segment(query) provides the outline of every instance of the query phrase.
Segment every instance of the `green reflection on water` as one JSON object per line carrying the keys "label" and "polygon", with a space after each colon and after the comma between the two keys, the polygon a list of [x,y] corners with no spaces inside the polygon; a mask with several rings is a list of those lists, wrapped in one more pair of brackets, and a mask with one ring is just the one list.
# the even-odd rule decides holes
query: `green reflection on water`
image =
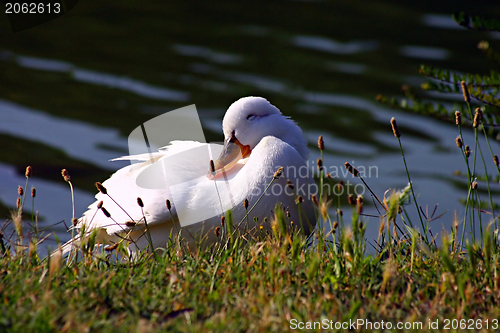
{"label": "green reflection on water", "polygon": [[[304,102],[304,95],[311,92],[352,96],[372,102],[377,94],[398,95],[402,84],[416,75],[419,64],[423,62],[460,71],[484,72],[490,69],[475,46],[480,36],[491,37],[486,34],[470,34],[464,31],[431,27],[422,24],[422,15],[430,13],[449,15],[455,10],[468,9],[474,13],[500,17],[500,7],[483,4],[457,8],[454,1],[345,1],[328,2],[256,1],[245,3],[225,1],[196,1],[143,3],[134,1],[83,1],[66,16],[36,28],[16,34],[10,33],[5,18],[0,23],[0,48],[14,53],[0,61],[0,98],[8,100],[62,117],[80,120],[103,126],[118,128],[125,138],[134,128],[154,116],[144,109],[172,110],[195,102],[203,117],[204,110],[217,110],[209,116],[220,120],[229,104],[245,95],[262,95],[300,123],[302,128],[336,135],[354,143],[364,143],[374,147],[375,154],[394,149],[374,139],[374,134],[388,131],[387,123],[381,123],[370,111],[351,106],[331,106]],[[58,178],[61,167],[71,169],[82,177],[73,177],[78,186],[93,191],[93,181],[105,179],[110,173],[89,164],[77,161],[49,147],[3,134],[0,161],[15,165],[21,171],[28,164],[38,164],[45,178]],[[76,68],[131,78],[148,84],[188,93],[188,100],[161,100],[144,97],[125,90],[81,82],[74,79],[73,72],[53,72],[22,67],[17,64],[18,56],[30,56],[68,62]],[[322,37],[346,45],[356,42],[372,42],[373,48],[349,54],[341,51],[331,52],[293,45],[296,36]],[[448,50],[450,57],[440,60],[422,60],[401,55],[398,50],[405,45],[436,47]],[[405,133],[429,142],[434,139],[407,127]],[[221,133],[206,131],[207,141],[222,140]],[[300,104],[316,107],[319,113],[311,114],[304,112]],[[355,74],[335,67],[360,69]],[[186,46],[199,51],[186,55]]]}

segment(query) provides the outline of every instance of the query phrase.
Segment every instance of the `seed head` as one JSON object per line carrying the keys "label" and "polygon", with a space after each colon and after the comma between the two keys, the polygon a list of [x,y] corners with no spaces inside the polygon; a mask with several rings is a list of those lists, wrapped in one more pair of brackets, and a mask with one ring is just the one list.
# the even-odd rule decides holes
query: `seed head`
{"label": "seed head", "polygon": [[32,174],[32,168],[31,166],[27,166],[25,173],[25,175],[28,179]]}
{"label": "seed head", "polygon": [[220,236],[220,230],[221,230],[220,226],[217,226],[214,231],[214,232],[217,238],[218,237]]}
{"label": "seed head", "polygon": [[101,182],[96,182],[95,185],[98,190],[103,194],[106,195],[107,193],[107,189],[103,186]]}
{"label": "seed head", "polygon": [[473,128],[477,128],[481,122],[482,120],[482,111],[478,108],[476,108],[475,113],[474,119],[473,122]]}
{"label": "seed head", "polygon": [[117,248],[119,244],[120,243],[116,243],[110,246],[105,247],[104,250],[107,252],[111,252]]}
{"label": "seed head", "polygon": [[144,207],[144,204],[141,198],[139,197],[138,196],[137,201],[138,205],[142,208]]}
{"label": "seed head", "polygon": [[302,196],[299,195],[296,199],[296,203],[299,204],[303,202],[303,200]]}
{"label": "seed head", "polygon": [[336,220],[333,224],[333,228],[334,230],[338,228],[338,223]]}
{"label": "seed head", "polygon": [[78,219],[76,218],[72,218],[72,225],[75,226],[77,225],[78,221]]}
{"label": "seed head", "polygon": [[472,189],[475,189],[473,190],[477,189],[478,184],[477,181],[473,181],[471,185]]}
{"label": "seed head", "polygon": [[323,151],[324,149],[324,145],[323,136],[319,136],[318,141],[318,147],[320,151]]}
{"label": "seed head", "polygon": [[97,205],[97,208],[100,209],[103,207],[103,201],[99,201]]}
{"label": "seed head", "polygon": [[497,155],[494,155],[493,157],[495,165],[496,165],[498,169],[499,166],[499,159]]}
{"label": "seed head", "polygon": [[344,186],[344,184],[343,180],[340,180],[339,184],[338,182],[336,186],[337,186],[337,190],[339,191],[340,194],[340,192]]}
{"label": "seed head", "polygon": [[468,145],[466,145],[464,150],[465,156],[468,158],[469,157],[471,153],[470,148]]}
{"label": "seed head", "polygon": [[466,85],[465,81],[461,81],[461,86],[463,94],[464,99],[466,103],[469,103],[470,101],[470,95]]}
{"label": "seed head", "polygon": [[287,209],[286,211],[286,215],[289,219],[291,216],[291,215],[289,211]]}
{"label": "seed head", "polygon": [[357,210],[358,214],[361,214],[363,209],[363,198],[362,196],[358,196],[357,199]]}
{"label": "seed head", "polygon": [[213,160],[210,160],[210,171],[213,175],[215,173],[215,169],[214,162]]}
{"label": "seed head", "polygon": [[351,193],[348,197],[348,202],[351,206],[355,206],[356,204],[356,200],[355,200],[353,195]]}
{"label": "seed head", "polygon": [[274,173],[273,178],[273,179],[277,179],[280,178],[283,172],[283,167],[281,167]]}
{"label": "seed head", "polygon": [[319,171],[322,171],[323,167],[323,162],[321,158],[318,158],[317,161],[317,167]]}
{"label": "seed head", "polygon": [[314,195],[312,195],[312,199],[313,203],[317,206],[319,206],[319,202],[317,197],[314,193]]}
{"label": "seed head", "polygon": [[54,274],[58,272],[60,270],[62,262],[62,250],[60,246],[59,245],[59,249],[53,254],[52,253],[50,262],[49,271],[49,277],[52,278]]}
{"label": "seed head", "polygon": [[221,226],[224,226],[225,220],[225,216],[223,216],[225,215],[221,216],[220,222]]}
{"label": "seed head", "polygon": [[66,169],[62,169],[61,174],[63,178],[66,182],[70,182],[71,180],[71,178],[67,170]]}
{"label": "seed head", "polygon": [[16,206],[18,210],[19,209],[21,205],[21,199],[22,198],[18,197],[16,202]]}
{"label": "seed head", "polygon": [[390,122],[391,124],[393,133],[395,137],[399,138],[401,135],[401,134],[397,125],[395,118],[393,117]]}
{"label": "seed head", "polygon": [[36,188],[34,187],[32,187],[31,191],[31,195],[34,199],[36,196]]}
{"label": "seed head", "polygon": [[463,144],[462,140],[459,135],[456,139],[456,144],[458,148],[462,148]]}
{"label": "seed head", "polygon": [[327,178],[332,179],[332,177],[330,173],[327,173],[326,176]]}
{"label": "seed head", "polygon": [[105,209],[107,208],[101,207],[102,212],[104,213],[106,217],[110,218],[111,216],[111,214]]}
{"label": "seed head", "polygon": [[489,43],[490,42],[482,40],[484,41],[480,41],[477,46],[478,48],[479,49],[483,51],[487,51],[489,48]]}
{"label": "seed head", "polygon": [[22,196],[24,194],[23,187],[22,186],[18,186],[18,192],[19,196]]}
{"label": "seed head", "polygon": [[351,163],[345,162],[345,164],[344,165],[347,170],[356,177],[360,176],[359,175],[359,171],[350,164]]}
{"label": "seed head", "polygon": [[169,199],[167,199],[166,202],[167,209],[170,211],[171,209],[171,203]]}
{"label": "seed head", "polygon": [[337,214],[340,216],[343,216],[343,212],[339,207],[337,210]]}
{"label": "seed head", "polygon": [[331,200],[326,201],[326,197],[324,197],[321,201],[320,205],[319,206],[319,211],[324,221],[327,221],[328,217],[328,209],[331,203]]}
{"label": "seed head", "polygon": [[136,226],[137,223],[133,221],[129,221],[125,222],[125,224],[126,226],[131,228],[132,227]]}
{"label": "seed head", "polygon": [[461,115],[460,111],[456,111],[455,113],[456,121],[456,125],[460,126],[461,124]]}
{"label": "seed head", "polygon": [[292,182],[288,180],[287,179],[287,183],[286,186],[292,190],[294,190],[294,187]]}
{"label": "seed head", "polygon": [[249,203],[248,199],[245,199],[243,205],[245,209],[248,209]]}

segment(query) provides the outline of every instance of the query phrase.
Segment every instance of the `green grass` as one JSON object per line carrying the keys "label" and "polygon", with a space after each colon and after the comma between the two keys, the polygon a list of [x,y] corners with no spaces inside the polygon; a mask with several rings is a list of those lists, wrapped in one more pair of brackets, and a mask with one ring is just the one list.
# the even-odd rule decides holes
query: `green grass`
{"label": "green grass", "polygon": [[441,331],[446,319],[480,320],[483,326],[500,317],[498,263],[498,248],[489,242],[490,248],[475,246],[469,256],[452,250],[453,244],[436,250],[409,246],[406,242],[393,243],[392,255],[387,249],[374,256],[357,256],[354,232],[345,232],[337,248],[319,238],[314,245],[307,246],[306,240],[298,235],[281,234],[268,236],[241,246],[224,249],[216,246],[193,253],[184,253],[175,243],[158,259],[146,256],[134,263],[115,261],[102,255],[89,256],[76,263],[68,265],[57,263],[57,259],[43,262],[26,251],[4,255],[0,260],[0,331],[19,332],[80,332],[147,331],[152,330],[190,332],[199,331],[289,331],[291,318],[303,322],[327,319],[336,322],[364,319],[374,322],[421,322],[438,321]]}

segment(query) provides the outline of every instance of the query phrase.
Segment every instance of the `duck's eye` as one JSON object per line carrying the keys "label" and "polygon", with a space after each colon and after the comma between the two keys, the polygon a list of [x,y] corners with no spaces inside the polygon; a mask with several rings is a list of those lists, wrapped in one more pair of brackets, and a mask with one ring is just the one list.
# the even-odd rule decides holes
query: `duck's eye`
{"label": "duck's eye", "polygon": [[251,121],[257,116],[255,115],[251,114],[247,116],[246,119]]}

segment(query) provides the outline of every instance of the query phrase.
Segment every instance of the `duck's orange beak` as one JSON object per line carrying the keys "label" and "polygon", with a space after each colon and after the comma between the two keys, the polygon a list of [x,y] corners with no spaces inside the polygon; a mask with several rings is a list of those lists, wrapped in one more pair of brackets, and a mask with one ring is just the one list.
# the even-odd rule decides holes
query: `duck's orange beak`
{"label": "duck's orange beak", "polygon": [[215,179],[218,175],[222,174],[230,169],[241,159],[245,158],[249,156],[251,152],[250,146],[246,145],[247,146],[242,145],[234,135],[230,139],[226,140],[222,151],[218,159],[214,163],[214,167],[215,171],[208,174],[209,179]]}

